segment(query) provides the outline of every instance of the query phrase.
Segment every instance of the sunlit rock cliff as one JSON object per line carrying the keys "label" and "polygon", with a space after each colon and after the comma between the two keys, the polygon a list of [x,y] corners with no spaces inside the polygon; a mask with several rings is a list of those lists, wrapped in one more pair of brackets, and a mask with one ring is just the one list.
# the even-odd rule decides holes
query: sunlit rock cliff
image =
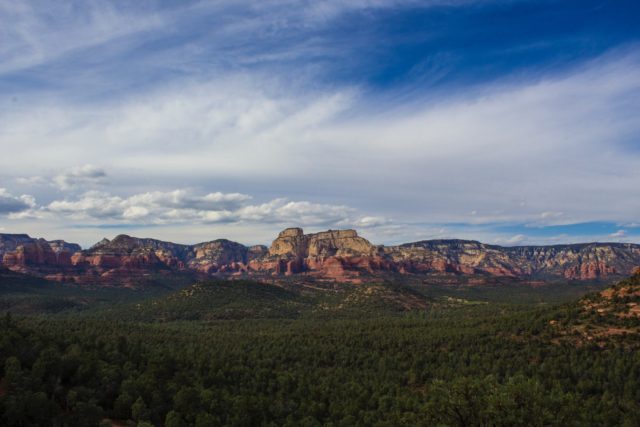
{"label": "sunlit rock cliff", "polygon": [[179,244],[152,239],[119,235],[112,240],[104,239],[84,251],[78,245],[61,240],[49,241],[30,237],[25,234],[0,234],[0,261],[5,268],[56,280],[83,284],[134,285],[140,279],[156,275],[170,276],[175,273],[187,273],[199,275],[251,275],[270,279],[290,276],[305,279],[354,282],[381,280],[396,276],[410,278],[448,277],[455,282],[457,276],[478,279],[495,277],[532,280],[613,280],[628,275],[640,265],[640,245],[616,243],[593,243],[547,246],[504,247],[463,240],[428,240],[394,246],[375,245],[352,230],[334,230],[305,234],[301,228],[289,228],[281,231],[269,248],[260,245],[248,247],[237,242],[221,239],[190,245]]}

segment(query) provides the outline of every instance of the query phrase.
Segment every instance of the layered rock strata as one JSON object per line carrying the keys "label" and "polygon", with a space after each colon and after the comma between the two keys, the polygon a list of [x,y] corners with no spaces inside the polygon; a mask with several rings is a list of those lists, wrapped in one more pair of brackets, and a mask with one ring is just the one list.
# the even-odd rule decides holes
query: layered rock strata
{"label": "layered rock strata", "polygon": [[335,230],[306,234],[299,228],[288,228],[280,233],[269,248],[260,245],[250,247],[224,239],[190,245],[119,235],[112,240],[104,239],[85,251],[77,245],[60,240],[50,241],[32,238],[24,234],[0,234],[0,264],[12,270],[33,274],[57,280],[81,283],[109,284],[134,283],[139,279],[156,274],[169,275],[176,272],[190,272],[204,275],[217,274],[312,277],[316,279],[339,281],[379,280],[382,275],[437,276],[509,277],[542,280],[606,280],[628,275],[640,265],[640,244],[596,243],[568,245],[504,247],[463,240],[427,240],[395,246],[376,246],[358,235],[355,230]]}

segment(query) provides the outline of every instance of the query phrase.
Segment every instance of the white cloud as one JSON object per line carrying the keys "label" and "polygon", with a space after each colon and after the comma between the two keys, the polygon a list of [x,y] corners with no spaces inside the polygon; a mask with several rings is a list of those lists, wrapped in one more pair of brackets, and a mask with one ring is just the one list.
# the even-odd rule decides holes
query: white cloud
{"label": "white cloud", "polygon": [[[58,175],[56,182],[64,188],[93,188],[102,178],[75,168],[78,163],[92,165],[108,161],[117,164],[108,177],[123,177],[118,185],[124,194],[127,186],[142,179],[153,182],[169,174],[190,186],[205,188],[221,179],[251,193],[272,185],[280,195],[304,193],[307,200],[315,200],[317,187],[357,208],[366,203],[368,212],[405,221],[440,222],[462,222],[472,219],[472,223],[519,222],[542,225],[608,220],[624,223],[634,221],[640,208],[638,156],[623,145],[625,136],[640,133],[640,125],[630,114],[639,103],[630,94],[640,89],[639,57],[627,55],[589,64],[584,70],[527,84],[495,86],[434,104],[391,107],[382,114],[369,110],[366,91],[342,87],[331,92],[301,92],[274,79],[248,75],[177,86],[167,85],[163,90],[126,99],[118,105],[98,105],[90,112],[66,105],[45,104],[28,114],[4,111],[3,144],[24,147],[10,159],[0,159],[0,167],[9,174],[18,173],[29,163],[39,175],[53,162],[70,168],[71,172]],[[598,194],[600,202],[593,204],[593,194]]]}
{"label": "white cloud", "polygon": [[[497,237],[493,239],[493,243],[500,245],[504,245],[511,246],[520,245],[529,242],[529,238],[523,234],[517,234],[512,237],[504,236]],[[484,239],[480,239],[481,241]]]}
{"label": "white cloud", "polygon": [[540,214],[540,218],[544,219],[559,218],[563,216],[565,214],[562,212],[557,212],[547,211]]}
{"label": "white cloud", "polygon": [[505,240],[504,243],[511,245],[521,244],[527,240],[526,236],[522,234],[517,234]]}
{"label": "white cloud", "polygon": [[387,218],[379,216],[363,216],[354,222],[353,226],[358,227],[366,228],[373,227],[378,227],[390,224],[392,222]]}
{"label": "white cloud", "polygon": [[625,230],[621,229],[613,233],[609,234],[609,237],[616,238],[621,238],[626,237],[627,234]]}
{"label": "white cloud", "polygon": [[30,177],[19,177],[15,178],[15,182],[20,185],[28,186],[33,187],[50,185],[50,181],[45,178],[41,176],[32,176]]}
{"label": "white cloud", "polygon": [[53,182],[62,190],[68,190],[80,187],[80,188],[89,186],[90,187],[104,182],[107,175],[104,169],[87,163],[86,165],[73,167],[63,171],[53,178]]}
{"label": "white cloud", "polygon": [[5,214],[16,214],[21,212],[26,211],[34,207],[36,203],[34,197],[30,195],[13,196],[8,190],[4,188],[0,188],[0,215]]}
{"label": "white cloud", "polygon": [[215,192],[199,196],[188,190],[179,189],[167,192],[157,191],[134,195],[128,198],[127,202],[134,206],[136,205],[145,206],[157,206],[169,208],[201,210],[213,210],[218,211],[238,208],[252,198],[249,195],[237,193],[227,193]]}
{"label": "white cloud", "polygon": [[0,74],[14,72],[54,61],[76,51],[101,45],[114,40],[156,28],[164,23],[159,16],[151,11],[132,8],[125,10],[118,9],[113,3],[107,2],[77,1],[73,0],[53,3],[43,2],[0,2],[0,25],[0,39],[4,40],[0,48]]}
{"label": "white cloud", "polygon": [[151,213],[147,208],[140,206],[131,206],[126,208],[122,214],[122,217],[127,220],[134,220],[146,217]]}
{"label": "white cloud", "polygon": [[[54,3],[25,1],[0,3],[0,39],[4,41],[0,47],[0,74],[14,73],[50,64],[100,49],[100,53],[106,56],[113,50],[132,50],[145,41],[164,36],[194,26],[194,20],[207,18],[207,31],[199,35],[215,53],[210,56],[224,56],[226,60],[241,64],[259,61],[270,56],[281,58],[309,54],[309,50],[288,39],[293,31],[302,34],[325,27],[335,19],[347,13],[409,6],[426,7],[445,5],[462,5],[472,0],[363,0],[347,1],[268,0],[260,1],[215,0],[161,4],[154,2],[116,2],[73,0],[61,0]],[[178,69],[188,67],[183,60],[185,53],[199,53],[189,44],[185,49],[181,47],[162,57],[164,64]],[[265,52],[259,41],[264,38],[271,38],[278,34],[284,42],[284,48],[270,47],[274,52]],[[74,73],[73,79],[83,78]]]}
{"label": "white cloud", "polygon": [[291,201],[281,198],[259,204],[250,204],[251,196],[238,193],[213,193],[199,195],[187,190],[182,189],[168,192],[151,192],[122,197],[103,192],[91,191],[85,193],[78,198],[70,200],[55,200],[43,209],[61,219],[82,220],[101,224],[108,223],[126,223],[132,221],[139,223],[158,224],[241,222],[253,222],[303,225],[316,225],[333,224],[345,222],[352,223],[351,217],[355,214],[355,210],[346,206],[313,203],[306,201]]}
{"label": "white cloud", "polygon": [[278,222],[314,225],[321,224],[330,224],[345,220],[353,211],[353,209],[345,206],[322,204],[313,203],[306,201],[293,202],[280,199],[269,204],[268,214],[263,218],[269,221],[269,217]]}

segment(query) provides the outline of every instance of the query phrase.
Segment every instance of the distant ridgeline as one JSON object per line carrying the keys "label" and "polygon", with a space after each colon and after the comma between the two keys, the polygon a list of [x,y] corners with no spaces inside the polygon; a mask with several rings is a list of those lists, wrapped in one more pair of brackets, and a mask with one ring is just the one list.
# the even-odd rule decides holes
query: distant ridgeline
{"label": "distant ridgeline", "polygon": [[4,268],[57,281],[84,284],[135,286],[139,281],[152,276],[169,276],[176,273],[187,273],[202,276],[215,275],[254,276],[272,280],[289,276],[302,280],[357,282],[377,280],[394,277],[422,280],[436,277],[451,280],[465,278],[471,283],[479,283],[488,278],[507,278],[541,281],[568,280],[614,280],[631,274],[640,264],[640,245],[615,243],[592,243],[546,246],[527,246],[505,247],[464,240],[428,240],[394,246],[373,245],[354,230],[332,230],[306,235],[301,228],[288,228],[280,233],[269,248],[260,245],[248,247],[236,242],[222,239],[191,245],[184,245],[152,239],[120,235],[112,240],[104,239],[87,250],[82,250],[79,245],[60,240],[50,241],[30,237],[25,234],[0,234],[0,260]]}

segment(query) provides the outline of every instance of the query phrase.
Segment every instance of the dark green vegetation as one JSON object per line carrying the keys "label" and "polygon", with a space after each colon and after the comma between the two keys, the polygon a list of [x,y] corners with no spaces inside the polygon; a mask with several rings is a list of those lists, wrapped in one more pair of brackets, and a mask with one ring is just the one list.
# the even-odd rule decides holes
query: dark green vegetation
{"label": "dark green vegetation", "polygon": [[149,298],[170,293],[192,281],[190,276],[157,276],[144,279],[154,284],[137,291],[105,287],[88,288],[84,287],[62,285],[56,282],[46,280],[30,275],[14,272],[0,267],[0,313],[27,314],[66,314],[78,312],[96,312],[100,310]]}
{"label": "dark green vegetation", "polygon": [[[468,287],[368,285],[337,285],[326,289],[289,285],[285,288],[246,281],[199,283],[170,294],[102,291],[84,306],[38,314],[30,307],[9,304],[20,295],[20,290],[8,285],[3,293],[13,313],[0,320],[0,362],[3,370],[0,386],[0,425],[154,425],[158,426],[277,425],[301,426],[502,425],[640,425],[640,359],[636,337],[616,334],[612,339],[590,340],[573,327],[593,322],[621,321],[638,326],[638,318],[610,318],[592,311],[587,302],[601,297],[594,296],[575,302],[587,289],[573,286],[527,287]],[[24,291],[43,300],[55,297],[50,289],[39,291],[35,283]],[[95,292],[64,288],[74,302]]]}

